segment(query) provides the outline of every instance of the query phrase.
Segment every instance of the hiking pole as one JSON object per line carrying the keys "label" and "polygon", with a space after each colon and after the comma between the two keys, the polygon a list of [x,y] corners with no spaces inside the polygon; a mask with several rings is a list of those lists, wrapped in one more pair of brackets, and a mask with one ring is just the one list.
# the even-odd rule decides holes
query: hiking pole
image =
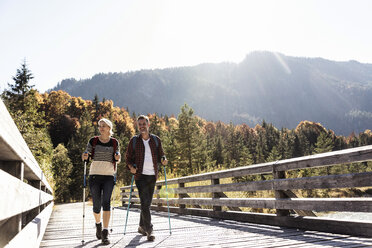
{"label": "hiking pole", "polygon": [[[127,224],[129,211],[130,207],[131,198],[133,189],[134,175],[132,175],[131,184],[129,199],[128,203],[127,212],[125,226],[124,230],[124,234],[125,236]],[[132,166],[136,167],[135,165]]]}
{"label": "hiking pole", "polygon": [[[113,228],[111,227],[113,227],[114,211],[115,207],[113,206],[112,206],[111,221],[111,226],[110,230],[111,234],[113,232]],[[113,193],[114,193],[112,197],[112,200],[115,196],[115,188],[117,188],[116,185],[116,173],[114,176],[114,186]]]}
{"label": "hiking pole", "polygon": [[[86,168],[87,160],[84,160],[84,175],[83,192],[83,218],[82,235],[82,245],[84,245],[84,237],[85,221],[85,196],[86,180]],[[86,151],[85,153],[87,153]]]}
{"label": "hiking pole", "polygon": [[[167,182],[166,173],[166,169],[164,165],[164,171],[165,181],[166,191],[167,205],[168,209],[168,213],[169,227],[170,235],[172,234],[171,231],[170,213],[169,204],[168,195]],[[162,160],[165,160],[164,156],[163,158],[162,156]]]}
{"label": "hiking pole", "polygon": [[[115,161],[116,173],[114,173],[114,181],[113,196],[111,198],[112,200],[115,196],[115,188],[118,188],[116,187],[117,173],[117,161]],[[112,227],[113,227],[114,211],[115,207],[113,205],[112,209],[111,218],[111,227],[110,232],[112,233],[113,232],[113,228]],[[118,152],[114,153],[117,155],[120,153]]]}

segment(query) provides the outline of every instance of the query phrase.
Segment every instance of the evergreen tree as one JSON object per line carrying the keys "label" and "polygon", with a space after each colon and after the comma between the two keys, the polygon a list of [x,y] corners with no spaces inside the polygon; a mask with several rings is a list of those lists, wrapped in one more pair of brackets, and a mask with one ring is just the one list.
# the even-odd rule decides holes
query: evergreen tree
{"label": "evergreen tree", "polygon": [[[315,145],[315,152],[317,153],[321,153],[328,152],[332,151],[334,146],[332,138],[330,137],[328,133],[324,132],[321,132],[319,136]],[[327,166],[325,169],[327,175],[331,174],[330,173],[330,167]]]}
{"label": "evergreen tree", "polygon": [[71,178],[72,180],[69,188],[70,190],[72,199],[77,200],[82,200],[83,178],[84,173],[83,168],[83,163],[81,159],[81,155],[84,151],[89,140],[94,134],[94,128],[93,128],[90,114],[86,110],[83,114],[79,121],[80,123],[80,127],[77,131],[72,137],[68,143],[68,155],[73,165],[73,168],[71,172]]}
{"label": "evergreen tree", "polygon": [[16,76],[13,77],[14,84],[10,84],[8,83],[9,90],[5,90],[3,94],[9,105],[13,111],[17,111],[20,110],[24,112],[25,112],[27,105],[25,101],[26,97],[34,86],[35,85],[30,85],[30,80],[34,78],[31,72],[27,67],[26,61],[24,61],[20,69],[17,69],[17,70]]}
{"label": "evergreen tree", "polygon": [[274,146],[271,151],[267,159],[267,162],[270,162],[280,160],[282,158],[276,146]]}
{"label": "evergreen tree", "polygon": [[30,85],[30,81],[33,77],[31,72],[27,67],[26,62],[24,62],[19,70],[17,68],[17,74],[13,78],[15,84],[8,84],[10,89],[4,91],[3,96],[4,101],[8,108],[9,112],[31,151],[41,167],[45,169],[48,176],[49,164],[51,160],[52,152],[53,148],[51,142],[50,137],[46,128],[46,123],[44,119],[44,112],[39,110],[39,104],[38,100],[39,94],[36,90],[32,89],[33,85]]}
{"label": "evergreen tree", "polygon": [[197,125],[197,119],[193,115],[193,109],[186,104],[181,107],[181,112],[178,117],[179,124],[176,133],[177,148],[178,150],[179,156],[177,168],[177,172],[181,175],[186,175],[191,174],[194,170],[193,160],[195,160],[195,155],[197,147],[197,141],[199,133],[199,129]]}
{"label": "evergreen tree", "polygon": [[54,193],[56,202],[69,202],[71,198],[70,189],[70,185],[72,181],[71,174],[73,166],[69,157],[68,156],[68,152],[66,148],[65,148],[63,144],[60,144],[55,148],[53,158],[52,169],[53,177],[55,182],[55,186]]}
{"label": "evergreen tree", "polygon": [[216,162],[216,165],[222,165],[224,164],[223,147],[221,138],[220,136],[216,138],[215,146],[213,150],[212,159],[213,160]]}
{"label": "evergreen tree", "polygon": [[318,136],[317,141],[315,145],[315,152],[317,153],[321,153],[328,152],[332,151],[334,146],[332,138],[325,132],[323,132]]}
{"label": "evergreen tree", "polygon": [[161,125],[161,121],[156,112],[155,114],[151,116],[150,121],[150,127],[149,129],[150,133],[154,134],[160,137],[162,137],[163,132],[162,129]]}

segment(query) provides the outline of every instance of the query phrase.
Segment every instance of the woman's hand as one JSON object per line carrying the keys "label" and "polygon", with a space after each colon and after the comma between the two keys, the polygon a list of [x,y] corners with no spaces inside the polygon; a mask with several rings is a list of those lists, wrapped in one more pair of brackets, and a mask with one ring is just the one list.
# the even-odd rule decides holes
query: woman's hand
{"label": "woman's hand", "polygon": [[117,153],[114,155],[115,161],[120,162],[121,158],[121,155],[118,153]]}
{"label": "woman's hand", "polygon": [[82,155],[82,160],[84,161],[88,160],[89,155],[88,152],[84,152]]}

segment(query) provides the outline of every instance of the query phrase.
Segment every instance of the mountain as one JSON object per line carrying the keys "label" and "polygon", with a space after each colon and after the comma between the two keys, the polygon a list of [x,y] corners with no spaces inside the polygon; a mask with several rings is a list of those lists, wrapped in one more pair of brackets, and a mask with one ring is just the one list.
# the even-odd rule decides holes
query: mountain
{"label": "mountain", "polygon": [[363,64],[356,61],[340,62],[317,58],[292,57],[277,53],[267,52],[252,52],[240,63],[222,63],[214,64],[208,63],[195,66],[150,70],[144,70],[122,73],[97,74],[91,78],[83,80],[67,79],[60,82],[53,90],[63,90],[74,96],[80,96],[85,99],[93,99],[96,93],[100,98],[112,99],[117,106],[126,107],[137,113],[145,113],[178,114],[181,106],[186,103],[194,109],[196,114],[208,120],[238,123],[246,123],[252,127],[263,120],[273,123],[277,127],[294,128],[300,121],[307,120],[321,123],[325,127],[333,130],[337,134],[347,135],[354,131],[358,133],[367,129],[372,129],[372,64]]}

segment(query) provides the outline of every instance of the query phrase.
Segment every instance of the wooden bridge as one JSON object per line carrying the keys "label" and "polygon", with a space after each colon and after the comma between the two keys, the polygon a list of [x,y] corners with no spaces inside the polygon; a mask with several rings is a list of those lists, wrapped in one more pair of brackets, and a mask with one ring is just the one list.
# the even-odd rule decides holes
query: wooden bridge
{"label": "wooden bridge", "polygon": [[[372,145],[351,149],[249,166],[173,179],[168,180],[169,193],[164,190],[165,181],[158,181],[152,208],[153,221],[156,238],[155,242],[149,242],[137,232],[139,216],[137,191],[133,192],[126,235],[123,235],[126,211],[130,186],[121,188],[122,206],[114,209],[110,247],[273,247],[372,247],[372,221],[340,220],[321,217],[320,213],[330,211],[372,213],[372,198],[364,197],[304,198],[300,192],[317,189],[330,190],[349,188],[372,187],[372,172],[368,171],[368,161],[372,161]],[[0,204],[0,247],[81,247],[82,211],[82,203],[65,204],[53,206],[52,190],[3,104],[0,100],[0,192],[3,199]],[[301,169],[324,168],[334,165],[352,166],[352,163],[361,163],[367,170],[362,173],[343,174],[339,173],[323,176],[286,178],[287,173]],[[85,247],[96,247],[100,245],[94,234],[94,222],[89,205],[86,211],[86,224]],[[231,179],[262,174],[260,181],[241,180],[237,182]],[[172,234],[169,233],[166,195],[169,197]],[[264,192],[272,198],[250,197],[246,192]],[[266,213],[257,213],[249,212],[250,208],[259,209],[267,209]]]}

